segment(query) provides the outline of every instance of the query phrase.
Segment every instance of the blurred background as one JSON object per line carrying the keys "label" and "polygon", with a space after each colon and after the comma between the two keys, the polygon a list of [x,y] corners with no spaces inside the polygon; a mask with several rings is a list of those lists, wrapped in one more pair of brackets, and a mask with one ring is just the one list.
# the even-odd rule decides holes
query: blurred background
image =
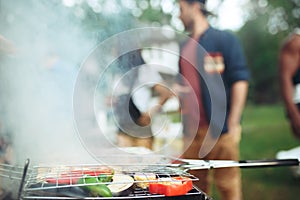
{"label": "blurred background", "polygon": [[[0,0],[0,34],[10,41],[15,46],[15,53],[9,55],[1,52],[0,57],[0,124],[0,145],[1,155],[7,163],[22,163],[27,157],[31,157],[35,163],[46,162],[50,160],[65,161],[65,157],[57,160],[62,151],[68,156],[68,160],[81,160],[90,162],[94,159],[84,149],[79,151],[80,141],[74,134],[71,97],[76,76],[82,63],[92,50],[99,44],[117,33],[135,28],[152,27],[162,27],[172,29],[179,32],[183,32],[183,26],[179,18],[179,7],[175,0],[26,0],[18,0],[10,1]],[[231,31],[238,36],[244,48],[251,73],[250,91],[243,121],[244,130],[241,146],[241,159],[256,159],[275,158],[279,151],[286,150],[299,146],[299,142],[293,137],[288,125],[279,90],[278,69],[278,55],[280,46],[285,37],[295,28],[300,26],[300,0],[208,0],[207,7],[215,15],[208,17],[212,26]],[[261,169],[243,169],[243,186],[245,199],[297,199],[300,195],[299,187],[300,180],[290,168],[265,168]],[[156,61],[168,66],[174,70],[166,71],[159,71],[167,81],[172,81],[177,68],[177,61],[175,57],[170,58],[162,52],[143,51],[144,60],[151,62]],[[166,111],[172,116],[169,120],[170,126],[167,131],[171,134],[175,130],[180,129],[176,100],[166,105]],[[179,38],[167,38],[162,44],[167,45],[178,45]],[[156,137],[155,145],[160,146],[166,143],[167,136]],[[181,144],[178,136],[178,144],[165,151],[177,151]],[[98,118],[103,124],[103,114],[99,109]],[[59,67],[54,64],[59,60]],[[90,69],[92,74],[96,69]],[[97,121],[91,123],[97,126]],[[73,155],[74,150],[79,153]]]}

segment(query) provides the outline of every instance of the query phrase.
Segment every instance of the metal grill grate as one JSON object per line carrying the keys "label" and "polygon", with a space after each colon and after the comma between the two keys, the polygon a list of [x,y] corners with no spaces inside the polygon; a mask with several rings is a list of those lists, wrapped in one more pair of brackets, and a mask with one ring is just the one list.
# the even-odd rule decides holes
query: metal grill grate
{"label": "metal grill grate", "polygon": [[[172,182],[179,182],[172,177],[178,177],[187,178],[192,181],[198,180],[197,178],[186,172],[173,168],[169,168],[164,165],[120,165],[106,166],[97,164],[95,165],[85,165],[63,166],[52,166],[34,167],[31,173],[28,177],[23,194],[23,199],[44,199],[45,197],[58,199],[67,197],[70,198],[82,198],[87,196],[81,189],[83,185],[78,183],[78,179],[87,174],[92,177],[96,177],[100,172],[105,175],[105,170],[109,169],[113,169],[115,172],[113,176],[117,179],[118,176],[129,175],[127,176],[133,177],[137,174],[146,177],[150,174],[155,175],[155,180],[151,179],[139,180],[133,180],[133,184],[143,183],[158,182],[163,179]],[[133,191],[127,196],[130,200],[131,197],[140,198],[150,197],[153,198],[162,197],[162,195],[151,195],[147,189],[142,189],[136,186]],[[108,185],[113,184],[126,184],[129,182],[123,181],[119,181],[117,182],[103,182],[89,183],[88,185],[95,185],[104,184]],[[126,197],[115,197],[123,199]],[[85,182],[84,185],[87,185]]]}

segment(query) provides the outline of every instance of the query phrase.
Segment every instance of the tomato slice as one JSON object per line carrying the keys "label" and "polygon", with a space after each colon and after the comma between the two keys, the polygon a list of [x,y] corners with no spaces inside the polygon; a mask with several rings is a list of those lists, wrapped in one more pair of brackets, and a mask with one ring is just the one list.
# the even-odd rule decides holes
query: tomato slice
{"label": "tomato slice", "polygon": [[149,183],[149,192],[152,194],[159,194],[167,196],[177,196],[184,195],[192,189],[193,187],[191,179],[183,177],[173,177],[171,181],[167,181],[161,182],[158,180],[160,182],[155,182]]}

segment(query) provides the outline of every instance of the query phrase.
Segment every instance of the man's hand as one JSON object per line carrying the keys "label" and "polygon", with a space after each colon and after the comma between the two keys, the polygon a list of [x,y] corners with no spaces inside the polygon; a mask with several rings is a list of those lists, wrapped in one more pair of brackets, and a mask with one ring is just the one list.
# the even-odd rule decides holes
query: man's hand
{"label": "man's hand", "polygon": [[151,115],[150,117],[149,113],[141,113],[141,115],[137,121],[137,124],[143,127],[151,125]]}

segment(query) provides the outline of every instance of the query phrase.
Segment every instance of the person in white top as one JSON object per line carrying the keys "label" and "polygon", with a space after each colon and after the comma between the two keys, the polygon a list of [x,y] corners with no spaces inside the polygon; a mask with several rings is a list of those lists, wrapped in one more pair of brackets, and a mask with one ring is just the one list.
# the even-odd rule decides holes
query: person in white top
{"label": "person in white top", "polygon": [[[128,90],[127,94],[123,95],[118,98],[118,104],[116,107],[116,112],[119,123],[119,131],[117,137],[117,145],[121,147],[131,147],[135,146],[147,148],[151,150],[153,149],[153,135],[151,127],[151,119],[152,115],[160,111],[162,106],[172,95],[169,89],[163,85],[163,80],[159,72],[155,68],[155,66],[147,65],[141,55],[141,50],[136,50],[126,54],[119,58],[120,62],[126,73],[132,70],[131,77],[124,78],[124,82],[123,86],[127,84]],[[154,91],[157,93],[159,97],[158,103],[153,107],[151,107],[150,102]]]}

